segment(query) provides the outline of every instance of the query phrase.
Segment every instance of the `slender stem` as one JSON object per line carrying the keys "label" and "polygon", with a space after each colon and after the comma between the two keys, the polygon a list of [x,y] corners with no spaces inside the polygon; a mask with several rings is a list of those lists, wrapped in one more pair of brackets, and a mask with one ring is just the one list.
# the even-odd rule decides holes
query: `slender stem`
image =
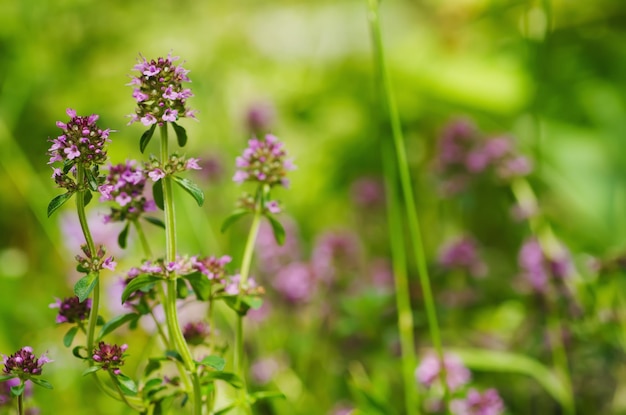
{"label": "slender stem", "polygon": [[257,204],[248,237],[242,261],[240,276],[240,287],[245,287],[248,279],[254,250],[254,247],[259,230],[262,216],[261,214],[260,199]]}
{"label": "slender stem", "polygon": [[[175,348],[181,356],[188,373],[181,369],[181,376],[184,378],[191,377],[193,389],[193,411],[194,415],[202,415],[202,395],[198,376],[195,363],[187,344],[183,336],[178,317],[176,304],[177,294],[177,273],[173,272],[166,284],[167,292],[164,308],[169,334]],[[176,261],[176,229],[172,182],[171,177],[166,176],[161,179],[163,190],[164,213],[166,230],[166,259],[167,263]],[[166,166],[169,160],[168,138],[167,123],[160,127],[161,137],[161,162],[162,166]]]}
{"label": "slender stem", "polygon": [[148,241],[141,225],[137,219],[136,219],[132,221],[132,223],[136,229],[141,243],[144,254],[147,258],[152,258],[152,252]]}
{"label": "slender stem", "polygon": [[404,200],[408,224],[408,229],[413,245],[413,254],[416,259],[420,283],[422,289],[429,328],[430,336],[440,361],[440,380],[443,391],[446,408],[449,408],[450,393],[447,385],[440,331],[430,281],[422,239],[421,230],[414,197],[400,120],[392,90],[391,82],[386,65],[380,26],[379,9],[379,0],[369,0],[369,20],[373,43],[375,59],[379,78],[382,85],[383,99],[389,116],[394,144],[401,187]]}
{"label": "slender stem", "polygon": [[385,177],[385,186],[388,209],[389,234],[391,245],[393,271],[395,283],[395,294],[398,313],[398,327],[400,338],[402,362],[402,371],[404,384],[406,415],[415,415],[419,412],[419,398],[414,379],[414,369],[417,364],[414,341],[414,325],[410,299],[410,292],[406,266],[405,244],[401,216],[401,207],[396,188],[396,176],[394,168],[393,151],[391,144],[387,142],[383,144],[383,162]]}
{"label": "slender stem", "polygon": [[[76,196],[77,212],[82,231],[85,238],[89,253],[92,258],[96,255],[95,245],[89,228],[86,216],[85,207],[85,195],[89,190],[85,189],[85,167],[81,164],[77,164],[77,181],[79,188]],[[95,331],[99,309],[100,289],[99,275],[96,275],[95,285],[93,291],[92,301],[87,330],[87,347],[88,353],[92,353],[94,343]],[[90,367],[94,362],[89,360]]]}
{"label": "slender stem", "polygon": [[[20,415],[24,415],[23,398],[24,392],[22,389],[22,393],[21,393],[17,396],[18,414]],[[24,385],[24,383],[25,382],[21,381],[20,387]]]}

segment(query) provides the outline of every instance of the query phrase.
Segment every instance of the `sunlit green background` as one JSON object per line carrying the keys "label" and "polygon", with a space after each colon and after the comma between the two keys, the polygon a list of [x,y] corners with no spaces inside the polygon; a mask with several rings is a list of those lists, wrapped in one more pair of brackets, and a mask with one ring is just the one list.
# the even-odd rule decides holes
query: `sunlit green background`
{"label": "sunlit green background", "polygon": [[[224,170],[220,180],[208,181],[196,175],[208,198],[202,209],[180,191],[178,217],[181,252],[232,255],[236,264],[241,259],[246,223],[222,235],[218,229],[241,191],[231,180],[235,160],[249,137],[244,118],[251,104],[269,101],[276,111],[272,131],[284,141],[298,168],[291,176],[291,189],[277,192],[288,216],[298,223],[305,258],[310,255],[316,236],[329,229],[349,229],[361,238],[366,272],[371,258],[388,257],[384,211],[363,212],[351,201],[350,185],[360,177],[380,177],[379,132],[387,117],[378,110],[365,0],[185,1],[0,0],[0,353],[9,354],[26,344],[56,360],[43,372],[56,390],[36,389],[33,402],[46,414],[121,414],[123,408],[99,394],[89,378],[80,377],[83,367],[62,344],[64,329],[54,326],[55,311],[47,308],[55,297],[70,296],[75,253],[59,229],[62,216],[71,214],[71,203],[50,219],[46,217],[47,202],[57,194],[47,162],[48,138],[59,134],[54,121],[65,120],[68,106],[82,114],[99,113],[100,125],[114,129],[109,154],[114,163],[141,156],[137,145],[144,126],[126,124],[134,108],[129,75],[140,52],[147,59],[172,53],[181,57],[193,80],[191,106],[199,111],[198,122],[182,121],[190,136],[187,155],[219,158]],[[382,1],[383,33],[415,180],[427,251],[433,263],[439,246],[450,236],[466,228],[480,237],[495,271],[478,284],[480,302],[465,311],[441,305],[444,345],[515,349],[520,334],[515,329],[537,318],[531,298],[513,290],[519,229],[506,229],[499,204],[510,197],[501,188],[478,194],[462,208],[438,195],[432,167],[435,141],[443,125],[455,115],[469,116],[488,133],[511,133],[536,165],[531,180],[556,231],[571,249],[580,267],[592,256],[603,257],[621,252],[626,238],[626,5],[620,0],[573,1],[437,0],[417,1]],[[350,378],[365,372],[378,397],[400,413],[402,400],[393,296],[363,286],[356,294],[346,289],[305,306],[280,306],[270,320],[251,326],[251,359],[277,355],[285,365],[271,388],[282,390],[288,399],[260,407],[261,414],[329,414],[339,405],[356,406]],[[626,413],[624,355],[626,321],[619,294],[624,276],[617,274],[590,284],[584,315],[571,322],[573,374],[580,414]],[[478,383],[499,388],[511,414],[560,413],[554,401],[533,381],[522,375],[476,373]],[[414,298],[418,349],[430,346],[416,280]],[[140,359],[145,336],[136,335],[130,360]],[[118,256],[121,270],[131,267],[134,247]],[[448,282],[436,272],[435,290],[445,292]],[[229,314],[224,310],[222,333],[230,339]],[[321,324],[324,307],[330,307],[335,317]],[[159,241],[158,231],[150,228],[152,240]],[[540,324],[533,335],[541,343]],[[516,351],[534,355],[533,348]],[[349,278],[366,278],[355,272]]]}

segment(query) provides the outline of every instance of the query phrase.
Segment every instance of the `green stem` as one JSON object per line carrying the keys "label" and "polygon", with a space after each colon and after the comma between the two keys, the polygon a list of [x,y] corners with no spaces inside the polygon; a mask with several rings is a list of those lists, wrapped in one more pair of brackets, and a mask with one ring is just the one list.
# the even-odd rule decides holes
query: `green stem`
{"label": "green stem", "polygon": [[137,219],[136,219],[132,221],[132,223],[135,227],[137,231],[144,254],[147,258],[152,258],[152,252],[148,241],[141,225]]}
{"label": "green stem", "polygon": [[400,338],[402,362],[402,371],[404,384],[406,415],[415,415],[420,412],[419,398],[414,378],[414,369],[417,365],[413,333],[414,325],[410,299],[410,292],[408,279],[404,237],[403,233],[401,215],[401,207],[396,188],[396,176],[394,168],[393,151],[389,143],[383,143],[383,164],[385,176],[385,186],[388,209],[389,234],[391,246],[396,302],[398,313],[398,327]]}
{"label": "green stem", "polygon": [[391,82],[386,65],[380,26],[379,9],[378,0],[369,0],[369,20],[372,37],[375,58],[379,79],[382,84],[383,101],[387,109],[390,121],[402,194],[404,199],[410,237],[413,244],[413,254],[416,259],[420,283],[422,289],[429,328],[430,336],[440,362],[440,379],[442,388],[444,392],[444,401],[447,409],[449,407],[450,393],[447,385],[440,331],[430,281],[422,239],[421,230],[414,197],[400,120],[392,90]]}
{"label": "green stem", "polygon": [[[20,415],[24,415],[24,411],[23,400],[24,391],[22,389],[22,393],[21,393],[17,396],[18,414]],[[21,388],[24,384],[24,382],[22,380],[20,386]]]}
{"label": "green stem", "polygon": [[142,413],[144,410],[143,406],[142,408],[134,406],[130,401],[129,401],[124,393],[120,388],[118,380],[116,379],[114,374],[110,372],[108,372],[114,385],[122,400],[127,406],[136,411]]}
{"label": "green stem", "polygon": [[[178,317],[176,304],[177,296],[177,281],[178,275],[173,271],[166,285],[167,291],[164,308],[169,335],[177,352],[181,355],[184,365],[188,373],[181,369],[181,375],[184,380],[191,376],[193,401],[193,411],[194,415],[202,415],[202,395],[198,376],[195,363],[187,344],[183,336]],[[176,245],[176,229],[172,182],[171,178],[167,175],[161,179],[163,190],[164,213],[166,230],[166,262],[175,262],[177,250]],[[161,137],[161,163],[164,168],[169,161],[168,138],[167,123],[160,127]]]}

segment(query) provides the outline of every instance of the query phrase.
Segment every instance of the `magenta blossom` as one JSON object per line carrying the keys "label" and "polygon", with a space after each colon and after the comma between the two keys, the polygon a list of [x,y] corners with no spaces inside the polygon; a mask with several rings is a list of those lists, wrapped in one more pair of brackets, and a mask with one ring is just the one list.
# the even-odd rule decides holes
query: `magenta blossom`
{"label": "magenta blossom", "polygon": [[274,135],[268,134],[262,139],[254,138],[248,141],[248,146],[241,156],[236,158],[236,165],[238,169],[233,177],[233,181],[240,183],[247,181],[256,182],[270,186],[281,185],[288,188],[289,182],[286,176],[287,172],[296,169],[292,161],[286,158],[286,153],[281,142]]}
{"label": "magenta blossom", "polygon": [[58,314],[56,319],[56,323],[78,323],[88,318],[91,308],[91,298],[88,298],[81,303],[76,295],[72,297],[66,298],[64,300],[56,299],[55,303],[50,304],[49,308],[59,308]]}
{"label": "magenta blossom", "polygon": [[101,341],[95,349],[94,349],[91,357],[95,364],[104,370],[109,371],[115,375],[119,375],[121,372],[120,367],[124,365],[124,360],[125,354],[124,354],[128,347],[126,344],[120,346],[116,345],[111,345]]}
{"label": "magenta blossom", "polygon": [[[470,371],[466,368],[461,359],[456,355],[448,353],[444,355],[444,363],[446,378],[446,382],[450,390],[454,391],[458,389],[469,382],[471,375]],[[422,360],[416,370],[415,375],[418,382],[426,387],[430,387],[439,382],[441,367],[440,361],[437,355],[431,353],[426,355]]]}
{"label": "magenta blossom", "polygon": [[2,372],[6,375],[11,375],[22,380],[26,380],[33,376],[41,375],[42,371],[43,365],[52,361],[43,354],[38,358],[34,355],[32,347],[25,346],[12,355],[3,357],[3,362],[5,366]]}
{"label": "magenta blossom", "polygon": [[488,389],[482,394],[473,388],[469,390],[465,399],[455,399],[450,404],[450,408],[453,415],[501,415],[504,411],[504,404],[498,393],[495,389]]}

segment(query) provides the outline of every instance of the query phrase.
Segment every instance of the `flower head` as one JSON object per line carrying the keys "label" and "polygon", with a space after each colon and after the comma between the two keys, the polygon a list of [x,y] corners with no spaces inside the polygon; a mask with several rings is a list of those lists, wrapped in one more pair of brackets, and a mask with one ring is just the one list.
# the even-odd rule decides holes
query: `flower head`
{"label": "flower head", "polygon": [[312,296],[315,291],[315,284],[310,265],[302,262],[294,262],[281,269],[276,275],[272,282],[273,287],[289,302],[294,303],[300,303],[307,302]]}
{"label": "flower head", "polygon": [[522,275],[530,284],[535,291],[540,292],[545,292],[552,277],[559,279],[568,277],[571,272],[573,267],[569,252],[564,246],[560,245],[553,255],[550,257],[545,253],[539,241],[535,238],[529,238],[523,244],[518,255],[518,263],[522,271]]}
{"label": "flower head", "polygon": [[448,243],[440,250],[438,261],[445,269],[460,269],[467,270],[472,276],[483,276],[487,271],[485,263],[480,259],[476,240],[468,236],[464,236]]}
{"label": "flower head", "polygon": [[8,356],[4,356],[3,362],[5,366],[2,372],[6,375],[12,375],[22,380],[26,380],[33,376],[41,375],[43,365],[52,361],[43,354],[38,359],[35,355],[31,347],[25,346],[12,355]]}
{"label": "flower head", "polygon": [[183,82],[190,82],[187,75],[188,71],[181,66],[173,64],[180,58],[168,55],[168,57],[148,60],[141,55],[133,69],[139,71],[139,74],[133,77],[129,85],[134,87],[132,96],[137,102],[135,113],[131,115],[131,123],[139,121],[146,126],[157,124],[162,125],[167,122],[174,122],[183,117],[189,117],[194,118],[194,111],[187,108],[187,99],[193,96],[191,90],[183,87]]}
{"label": "flower head", "polygon": [[85,320],[89,315],[91,308],[91,299],[89,298],[81,303],[77,296],[66,298],[64,300],[56,299],[55,303],[50,304],[50,308],[59,308],[58,314],[56,319],[56,323],[76,323]]}
{"label": "flower head", "polygon": [[101,341],[93,351],[92,358],[96,365],[100,367],[104,370],[110,371],[116,375],[121,374],[120,367],[124,365],[125,352],[128,347],[126,344],[120,346],[116,345],[111,345]]}
{"label": "flower head", "polygon": [[469,390],[465,399],[456,399],[451,402],[450,406],[451,412],[455,415],[501,415],[504,411],[504,404],[498,393],[495,389],[488,389],[482,394],[473,388]]}
{"label": "flower head", "polygon": [[145,163],[145,171],[148,171],[147,176],[155,182],[166,176],[190,170],[200,170],[199,159],[195,158],[188,158],[175,153],[170,155],[166,163],[163,165],[159,159],[151,155],[149,162]]}
{"label": "flower head", "polygon": [[225,266],[231,262],[231,257],[226,255],[219,257],[212,256],[203,258],[194,257],[192,264],[193,269],[198,271],[207,276],[208,280],[216,280],[220,281],[224,279],[226,274]]}
{"label": "flower head", "polygon": [[101,194],[100,201],[112,201],[117,203],[118,207],[113,207],[111,212],[106,218],[107,221],[112,222],[134,220],[140,217],[143,213],[156,210],[156,206],[153,200],[148,199],[145,195],[146,182],[147,178],[145,171],[141,168],[136,166],[135,161],[126,161],[128,162],[115,165],[110,165],[108,174],[104,183],[98,188]]}
{"label": "flower head", "polygon": [[98,272],[105,268],[113,271],[117,265],[112,256],[106,257],[106,250],[104,246],[100,245],[95,253],[92,254],[89,250],[88,246],[86,244],[81,246],[81,248],[86,257],[77,254],[75,258],[78,263],[77,270],[81,272]]}
{"label": "flower head", "polygon": [[[445,354],[443,359],[448,387],[453,391],[458,389],[469,382],[471,375],[470,371],[466,368],[460,358],[453,354]],[[418,382],[426,387],[430,387],[438,381],[440,375],[441,367],[439,358],[434,354],[427,354],[422,360],[416,370],[415,375]]]}
{"label": "flower head", "polygon": [[183,335],[185,339],[189,344],[194,345],[198,345],[203,344],[206,338],[210,332],[210,328],[208,324],[203,321],[198,321],[194,322],[188,322],[183,328]]}
{"label": "flower head", "polygon": [[236,159],[237,170],[232,180],[238,183],[246,181],[256,182],[270,186],[281,185],[288,188],[289,182],[286,176],[287,172],[296,168],[290,160],[286,158],[286,153],[281,142],[273,135],[267,134],[264,139],[252,138],[248,143],[248,148],[245,149],[242,155]]}
{"label": "flower head", "polygon": [[260,133],[268,131],[274,119],[275,111],[270,102],[256,102],[249,106],[246,113],[246,123],[249,130],[253,133]]}

